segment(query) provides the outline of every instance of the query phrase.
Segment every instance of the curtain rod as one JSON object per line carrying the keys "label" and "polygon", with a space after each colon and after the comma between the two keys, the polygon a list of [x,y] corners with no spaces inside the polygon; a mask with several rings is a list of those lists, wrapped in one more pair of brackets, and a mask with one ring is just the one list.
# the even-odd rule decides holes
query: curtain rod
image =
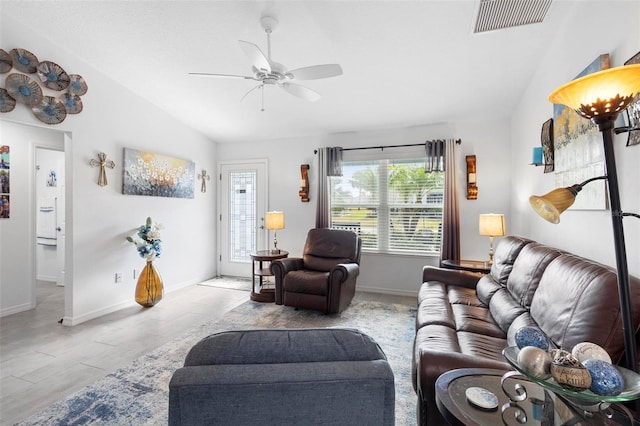
{"label": "curtain rod", "polygon": [[[410,147],[417,146],[423,146],[427,143],[423,143],[412,144],[390,145],[375,146],[367,147],[346,148],[342,148],[342,151],[360,150],[377,149],[383,150],[386,148]],[[458,139],[454,142],[458,145],[462,143],[461,139]],[[316,150],[318,149],[314,150],[314,154],[317,154],[318,150]]]}

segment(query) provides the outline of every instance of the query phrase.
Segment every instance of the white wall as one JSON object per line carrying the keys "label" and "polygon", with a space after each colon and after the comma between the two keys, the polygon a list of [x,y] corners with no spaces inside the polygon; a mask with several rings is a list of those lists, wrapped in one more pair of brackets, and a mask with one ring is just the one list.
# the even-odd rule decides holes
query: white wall
{"label": "white wall", "polygon": [[[615,259],[610,211],[585,211],[569,210],[562,214],[560,224],[553,225],[538,217],[529,206],[528,197],[533,194],[542,195],[555,188],[553,173],[544,174],[541,167],[526,166],[531,160],[532,147],[540,145],[540,130],[543,122],[552,117],[553,109],[547,98],[554,89],[572,79],[600,54],[609,53],[612,66],[620,66],[640,50],[640,2],[576,2],[573,12],[567,16],[566,30],[549,47],[546,57],[541,58],[539,67],[513,117],[511,130],[512,140],[511,160],[513,175],[511,218],[514,232],[533,239],[615,267]],[[615,151],[623,210],[640,213],[640,192],[637,187],[640,180],[640,146],[626,147],[627,134],[616,136]],[[629,269],[631,275],[640,276],[640,220],[627,217],[624,221]]]}
{"label": "white wall", "polygon": [[[22,136],[6,139],[7,120],[64,131],[70,135],[64,146],[67,167],[67,279],[64,324],[75,324],[134,303],[134,288],[133,269],[142,267],[144,262],[125,238],[134,228],[140,226],[148,216],[164,224],[164,251],[156,263],[168,291],[215,276],[215,185],[204,195],[196,188],[194,200],[122,195],[122,160],[124,147],[135,148],[196,161],[196,170],[215,170],[216,160],[214,143],[122,87],[115,84],[98,70],[76,59],[69,46],[61,47],[16,23],[6,16],[1,16],[0,37],[5,50],[17,47],[27,48],[41,59],[53,60],[70,73],[82,74],[88,85],[88,93],[82,97],[84,109],[80,114],[69,116],[59,125],[43,126],[24,105],[17,105],[15,110],[1,117],[2,141],[12,148],[12,198],[22,191],[29,192],[32,188],[20,184],[20,178],[31,165]],[[25,219],[31,207],[24,202],[12,202],[12,218],[0,224],[1,253],[0,262],[0,315],[31,307],[30,287],[33,279],[33,254],[26,244],[34,233],[33,224]],[[89,160],[96,157],[99,152],[104,152],[116,162],[116,169],[107,171],[109,186],[97,186],[98,170],[89,166]],[[123,273],[123,283],[115,284],[115,272]]]}
{"label": "white wall", "polygon": [[[252,158],[269,158],[269,209],[284,210],[286,219],[286,229],[278,232],[278,246],[290,252],[290,256],[299,256],[302,252],[307,231],[315,226],[315,215],[318,181],[316,148],[326,146],[340,146],[344,148],[421,143],[428,139],[443,138],[463,139],[457,153],[459,169],[458,179],[461,219],[461,254],[463,258],[488,260],[488,239],[478,235],[478,213],[507,213],[509,208],[509,126],[505,119],[493,122],[463,122],[445,125],[429,125],[392,129],[382,129],[329,135],[319,138],[274,140],[243,144],[218,144],[219,161],[245,159],[249,151]],[[438,259],[431,256],[392,256],[381,254],[363,253],[358,289],[399,294],[416,294],[421,282],[421,272],[423,265],[437,265]],[[478,164],[477,179],[480,190],[478,200],[466,200],[466,170],[465,155],[476,155]],[[298,194],[300,178],[300,164],[310,164],[310,202],[302,203]],[[394,155],[401,150],[424,156],[423,147],[393,149]]]}

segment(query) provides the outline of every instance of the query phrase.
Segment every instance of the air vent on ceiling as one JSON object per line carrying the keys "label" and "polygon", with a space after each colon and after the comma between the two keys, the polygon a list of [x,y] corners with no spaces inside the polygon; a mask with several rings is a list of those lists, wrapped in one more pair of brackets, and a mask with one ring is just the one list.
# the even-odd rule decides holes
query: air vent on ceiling
{"label": "air vent on ceiling", "polygon": [[480,0],[474,33],[490,31],[535,23],[539,23],[543,21],[551,4],[552,0]]}

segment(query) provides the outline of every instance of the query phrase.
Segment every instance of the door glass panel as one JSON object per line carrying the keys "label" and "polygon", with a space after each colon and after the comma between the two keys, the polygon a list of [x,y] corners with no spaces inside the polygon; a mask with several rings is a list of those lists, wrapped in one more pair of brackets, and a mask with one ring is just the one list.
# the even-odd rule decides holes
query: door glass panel
{"label": "door glass panel", "polygon": [[229,262],[244,262],[248,263],[251,261],[250,253],[256,250],[257,243],[256,238],[257,221],[256,212],[256,186],[257,172],[254,170],[246,171],[232,171],[229,176],[230,180],[229,209],[230,224],[229,228],[230,232],[230,241]]}

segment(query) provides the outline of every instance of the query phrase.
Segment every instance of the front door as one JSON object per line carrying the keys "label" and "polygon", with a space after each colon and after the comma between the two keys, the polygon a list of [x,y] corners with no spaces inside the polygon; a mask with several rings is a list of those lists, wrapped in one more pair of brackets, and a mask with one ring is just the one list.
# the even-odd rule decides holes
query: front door
{"label": "front door", "polygon": [[221,163],[219,167],[220,196],[219,209],[219,275],[243,277],[250,277],[252,268],[250,253],[266,247],[266,234],[264,230],[264,214],[267,208],[266,199],[267,184],[266,179],[267,160],[254,160],[250,162],[239,162]]}

